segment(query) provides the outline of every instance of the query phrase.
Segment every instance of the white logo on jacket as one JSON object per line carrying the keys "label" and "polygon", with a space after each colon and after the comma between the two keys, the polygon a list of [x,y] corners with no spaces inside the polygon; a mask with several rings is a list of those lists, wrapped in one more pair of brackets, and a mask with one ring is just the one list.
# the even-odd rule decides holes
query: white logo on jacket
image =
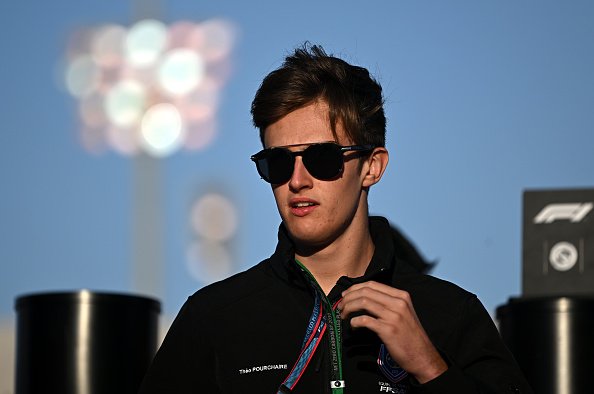
{"label": "white logo on jacket", "polygon": [[378,382],[379,388],[379,392],[394,394],[405,394],[409,391],[407,385],[401,384],[393,384],[389,382],[384,382],[380,381]]}

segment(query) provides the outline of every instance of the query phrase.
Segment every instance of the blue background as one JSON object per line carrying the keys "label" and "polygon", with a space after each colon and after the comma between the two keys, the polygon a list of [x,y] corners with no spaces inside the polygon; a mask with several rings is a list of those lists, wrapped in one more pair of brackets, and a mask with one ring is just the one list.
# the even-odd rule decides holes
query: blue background
{"label": "blue background", "polygon": [[[154,2],[164,23],[221,17],[236,23],[239,34],[232,57],[235,70],[224,89],[218,114],[219,132],[214,144],[204,152],[181,152],[160,162],[161,206],[155,207],[163,219],[163,254],[162,291],[153,295],[161,299],[166,317],[174,315],[187,296],[205,284],[193,278],[187,269],[185,252],[192,236],[188,228],[189,207],[197,194],[212,186],[232,197],[239,208],[239,231],[233,243],[235,271],[246,269],[273,252],[279,220],[270,188],[260,180],[248,156],[260,149],[256,130],[251,125],[249,110],[252,97],[264,76],[279,65],[286,54],[306,40],[323,45],[327,51],[368,68],[384,86],[391,160],[386,176],[370,195],[370,213],[384,215],[404,231],[428,259],[438,262],[434,275],[453,281],[478,295],[490,311],[521,291],[521,196],[526,188],[594,187],[594,3],[590,1],[306,1],[299,2],[257,1],[198,2],[184,1]],[[0,4],[0,269],[0,317],[12,320],[14,297],[30,292],[81,289],[134,292],[133,248],[134,160],[111,152],[90,155],[79,143],[74,99],[60,87],[57,65],[62,61],[69,34],[80,26],[118,23],[128,26],[135,20],[138,5],[120,1],[57,0],[49,2],[21,1]]]}

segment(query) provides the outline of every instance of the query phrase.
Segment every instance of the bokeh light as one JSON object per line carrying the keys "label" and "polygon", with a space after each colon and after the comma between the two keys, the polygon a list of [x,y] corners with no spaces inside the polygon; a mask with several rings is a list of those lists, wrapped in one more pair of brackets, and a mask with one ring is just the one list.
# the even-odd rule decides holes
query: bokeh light
{"label": "bokeh light", "polygon": [[79,115],[85,124],[92,127],[101,128],[108,124],[108,120],[103,107],[104,105],[104,97],[96,93],[94,93],[82,98],[79,102]]}
{"label": "bokeh light", "polygon": [[211,283],[228,277],[232,272],[232,258],[227,248],[221,243],[204,240],[193,242],[188,249],[187,256],[187,267],[190,274],[193,278],[200,282],[207,283]]}
{"label": "bokeh light", "polygon": [[64,81],[68,92],[79,101],[80,138],[85,148],[95,153],[107,148],[128,156],[144,152],[159,157],[170,155],[182,149],[191,150],[205,149],[215,140],[217,132],[216,116],[221,94],[232,70],[230,57],[237,37],[237,29],[230,21],[215,19],[200,22],[178,21],[168,26],[158,20],[148,19],[137,22],[128,28],[115,24],[79,29],[70,37],[65,60]]}
{"label": "bokeh light", "polygon": [[213,19],[204,22],[196,27],[191,37],[193,43],[208,60],[215,61],[227,56],[232,49],[236,33],[234,25],[225,20],[217,19]]}
{"label": "bokeh light", "polygon": [[189,273],[199,282],[208,283],[228,277],[232,272],[233,265],[232,246],[238,230],[238,210],[235,203],[228,197],[220,193],[211,191],[205,193],[195,200],[190,209],[190,227],[193,238],[187,250],[187,261]]}
{"label": "bokeh light", "polygon": [[238,215],[234,204],[227,197],[215,193],[211,193],[205,195],[196,202],[192,209],[191,216],[191,222],[195,232],[207,240],[221,242],[229,240],[235,233],[237,229]]}
{"label": "bokeh light", "polygon": [[126,29],[121,26],[115,25],[107,25],[99,28],[93,38],[91,45],[92,56],[95,62],[103,67],[110,68],[120,67],[124,60],[124,41],[126,37]]}
{"label": "bokeh light", "polygon": [[66,73],[66,85],[70,93],[74,96],[79,98],[84,97],[92,93],[97,87],[100,81],[100,69],[94,61],[91,56],[86,55],[82,55],[73,60],[68,66]]}
{"label": "bokeh light", "polygon": [[197,88],[204,77],[205,68],[203,60],[198,53],[188,49],[174,49],[167,54],[160,65],[158,72],[158,79],[161,86],[164,91],[174,96],[179,95],[185,95]]}
{"label": "bokeh light", "polygon": [[186,138],[185,143],[187,148],[194,150],[203,150],[209,146],[215,138],[217,127],[214,119],[208,119],[204,121],[190,123],[186,131]]}
{"label": "bokeh light", "polygon": [[163,103],[152,106],[144,115],[141,125],[142,144],[149,153],[159,157],[166,156],[178,149],[182,145],[184,131],[181,117],[178,110],[174,105],[167,103]]}
{"label": "bokeh light", "polygon": [[137,23],[129,30],[125,40],[125,46],[126,60],[133,66],[141,68],[150,66],[156,63],[167,44],[167,27],[160,21],[147,19]]}
{"label": "bokeh light", "polygon": [[206,78],[197,89],[196,89],[179,101],[178,106],[183,113],[184,117],[190,122],[201,122],[215,117],[215,111],[219,103],[219,89],[211,78]]}
{"label": "bokeh light", "polygon": [[138,122],[142,117],[146,103],[146,94],[144,86],[138,82],[133,80],[123,80],[109,90],[105,98],[105,111],[110,121],[117,126],[128,127]]}
{"label": "bokeh light", "polygon": [[140,146],[137,130],[132,128],[124,128],[113,126],[107,128],[107,138],[108,142],[117,153],[128,156],[136,154],[139,150]]}

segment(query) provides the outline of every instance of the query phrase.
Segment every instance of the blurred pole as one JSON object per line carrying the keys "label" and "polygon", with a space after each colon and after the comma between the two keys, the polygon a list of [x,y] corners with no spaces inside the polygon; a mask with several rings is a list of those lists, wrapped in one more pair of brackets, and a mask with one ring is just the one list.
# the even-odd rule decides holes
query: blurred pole
{"label": "blurred pole", "polygon": [[161,160],[144,153],[140,153],[133,159],[134,187],[133,215],[134,219],[133,230],[133,288],[136,292],[162,299],[164,291],[164,246],[162,182]]}
{"label": "blurred pole", "polygon": [[[163,188],[161,159],[142,152],[133,157],[133,266],[132,278],[134,291],[162,299],[164,294],[164,278],[165,274],[164,253],[164,226],[163,213],[164,209],[162,194]],[[133,22],[149,18],[158,19],[162,12],[160,0],[131,0],[132,18]]]}
{"label": "blurred pole", "polygon": [[159,19],[163,14],[163,2],[160,0],[132,0],[131,3],[132,18],[133,22],[135,22],[144,19]]}

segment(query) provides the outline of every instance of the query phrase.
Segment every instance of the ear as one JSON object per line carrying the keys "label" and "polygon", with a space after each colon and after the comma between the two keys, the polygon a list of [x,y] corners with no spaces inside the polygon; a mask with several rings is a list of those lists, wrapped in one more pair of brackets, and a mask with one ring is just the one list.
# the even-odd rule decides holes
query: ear
{"label": "ear", "polygon": [[376,147],[372,152],[367,159],[363,169],[364,169],[363,176],[363,180],[362,187],[369,187],[375,184],[380,180],[384,173],[387,167],[389,159],[389,155],[387,149],[384,147]]}

